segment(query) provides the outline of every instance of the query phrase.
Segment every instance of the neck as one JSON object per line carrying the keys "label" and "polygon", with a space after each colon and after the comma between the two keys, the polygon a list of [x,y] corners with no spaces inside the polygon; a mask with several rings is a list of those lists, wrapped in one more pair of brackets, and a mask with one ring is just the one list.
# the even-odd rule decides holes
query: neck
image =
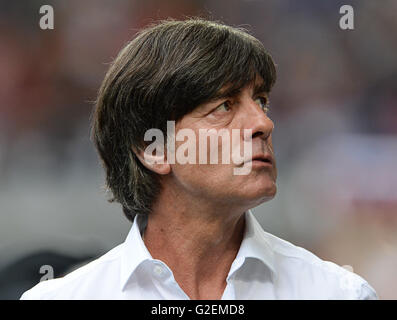
{"label": "neck", "polygon": [[[185,201],[178,202],[178,197],[171,197],[163,192],[150,213],[144,239],[146,245],[153,258],[161,260],[167,264],[173,272],[175,279],[188,296],[193,299],[220,299],[226,286],[226,278],[239,249],[243,236],[245,224],[244,210],[234,210],[225,206],[220,207],[219,204],[201,203]],[[170,198],[174,201],[166,201]]]}

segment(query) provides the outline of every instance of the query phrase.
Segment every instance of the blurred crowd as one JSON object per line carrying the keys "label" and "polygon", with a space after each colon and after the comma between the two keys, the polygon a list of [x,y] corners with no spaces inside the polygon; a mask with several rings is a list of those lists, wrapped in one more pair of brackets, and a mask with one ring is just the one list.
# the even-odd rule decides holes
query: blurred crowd
{"label": "blurred crowd", "polygon": [[54,30],[41,30],[39,25],[41,1],[8,1],[0,0],[0,298],[13,299],[40,280],[39,265],[53,263],[56,277],[93,257],[101,254],[123,241],[130,227],[117,204],[108,204],[104,187],[104,174],[90,138],[90,120],[97,91],[109,64],[123,46],[143,26],[158,19],[170,17],[179,18],[198,15],[249,29],[251,33],[262,41],[277,63],[278,79],[270,98],[271,104],[270,115],[276,124],[273,138],[279,170],[278,193],[275,199],[254,209],[254,213],[267,231],[312,251],[323,259],[350,266],[373,286],[381,299],[397,299],[397,169],[397,2],[392,0],[377,2],[369,0],[349,1],[354,9],[354,30],[343,30],[339,28],[340,8],[345,1],[287,0],[183,0],[112,1],[100,0],[44,1],[54,7]]}

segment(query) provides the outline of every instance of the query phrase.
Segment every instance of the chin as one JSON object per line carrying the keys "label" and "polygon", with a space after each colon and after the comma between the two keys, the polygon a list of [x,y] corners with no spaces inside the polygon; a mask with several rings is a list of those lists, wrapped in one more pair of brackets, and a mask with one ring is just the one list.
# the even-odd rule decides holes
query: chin
{"label": "chin", "polygon": [[245,194],[245,199],[247,200],[255,206],[257,206],[265,202],[272,200],[275,196],[277,192],[277,187],[275,183],[271,183],[266,185],[259,188],[258,187],[254,190],[250,190],[249,194]]}
{"label": "chin", "polygon": [[273,185],[267,188],[263,194],[261,198],[261,203],[272,200],[276,195],[277,191],[277,187],[276,184],[273,184]]}

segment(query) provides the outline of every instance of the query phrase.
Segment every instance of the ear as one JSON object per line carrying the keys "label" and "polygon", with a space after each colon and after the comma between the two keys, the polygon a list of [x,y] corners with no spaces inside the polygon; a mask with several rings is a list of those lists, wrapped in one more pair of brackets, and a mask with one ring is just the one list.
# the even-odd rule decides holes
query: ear
{"label": "ear", "polygon": [[133,153],[134,152],[140,161],[145,167],[154,172],[161,175],[165,175],[171,172],[171,167],[166,158],[166,153],[162,150],[154,149],[154,155],[152,151],[147,148],[143,149],[139,149],[139,150],[132,146]]}

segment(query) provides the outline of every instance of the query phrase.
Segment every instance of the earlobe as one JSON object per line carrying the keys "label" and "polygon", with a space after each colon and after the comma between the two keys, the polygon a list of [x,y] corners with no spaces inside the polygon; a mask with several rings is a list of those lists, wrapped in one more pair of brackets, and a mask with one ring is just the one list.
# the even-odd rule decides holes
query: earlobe
{"label": "earlobe", "polygon": [[164,152],[157,155],[158,154],[152,154],[148,153],[146,149],[142,150],[137,150],[136,148],[132,147],[133,152],[135,153],[139,160],[145,167],[154,172],[163,175],[170,173],[171,169],[171,167],[169,163],[168,163]]}

